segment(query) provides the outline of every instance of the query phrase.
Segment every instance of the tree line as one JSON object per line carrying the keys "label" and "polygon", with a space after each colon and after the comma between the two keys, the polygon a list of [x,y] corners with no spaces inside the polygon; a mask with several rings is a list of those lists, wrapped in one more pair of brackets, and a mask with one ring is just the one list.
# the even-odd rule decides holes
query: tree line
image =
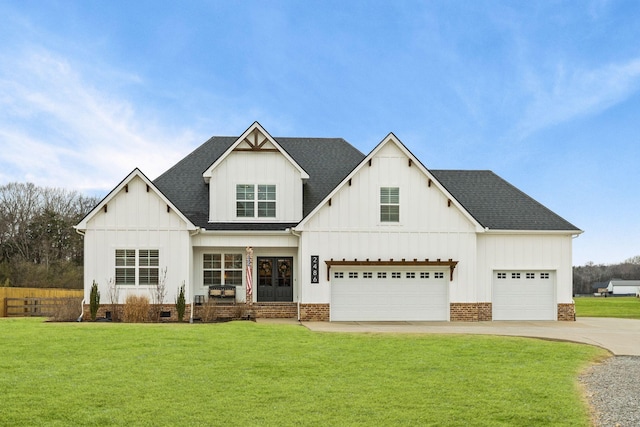
{"label": "tree line", "polygon": [[57,188],[40,187],[30,183],[10,183],[0,187],[0,286],[29,287],[83,288],[83,238],[75,232],[74,226],[99,202],[99,198],[85,196],[76,191]]}
{"label": "tree line", "polygon": [[573,266],[573,294],[589,294],[594,293],[593,284],[600,282],[607,282],[612,279],[631,280],[640,280],[640,256],[635,256],[624,261],[618,264],[611,264],[609,265],[589,263],[583,266]]}

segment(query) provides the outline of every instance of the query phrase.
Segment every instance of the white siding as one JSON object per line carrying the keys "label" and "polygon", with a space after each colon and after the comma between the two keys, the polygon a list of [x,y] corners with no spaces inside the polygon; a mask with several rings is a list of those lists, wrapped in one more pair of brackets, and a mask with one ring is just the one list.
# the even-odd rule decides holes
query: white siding
{"label": "white siding", "polygon": [[[173,210],[167,211],[167,205],[151,188],[148,193],[146,183],[138,177],[134,177],[128,184],[128,191],[122,190],[111,199],[107,205],[107,212],[100,210],[88,221],[84,239],[85,263],[84,281],[85,285],[85,298],[88,302],[91,285],[94,280],[98,283],[101,294],[101,303],[108,303],[108,282],[115,278],[115,249],[159,249],[159,267],[167,271],[166,283],[167,291],[165,303],[174,301],[179,287],[184,281],[187,291],[187,298],[190,298],[190,253],[189,232],[186,224]],[[150,288],[143,286],[121,286],[119,294],[120,303],[124,302],[128,294],[138,294],[150,296]]]}
{"label": "white siding", "polygon": [[[373,158],[371,167],[365,165],[351,180],[351,185],[346,184],[331,198],[331,206],[327,203],[304,225],[301,242],[301,274],[303,286],[302,301],[308,303],[330,303],[330,283],[327,279],[325,261],[330,259],[389,260],[438,259],[460,261],[455,271],[453,281],[448,282],[450,301],[475,301],[475,259],[476,235],[474,226],[452,203],[449,207],[448,198],[433,184],[428,186],[428,179],[416,165],[408,166],[408,159],[402,151],[392,143],[388,143]],[[380,188],[384,187],[400,187],[400,223],[380,223]],[[320,259],[320,284],[310,284],[310,255],[318,255]]]}
{"label": "white siding", "polygon": [[[302,218],[302,198],[303,184],[300,172],[282,155],[276,152],[232,152],[213,170],[209,185],[210,189],[210,222],[254,222],[258,221],[273,222],[299,222]],[[276,185],[276,218],[236,218],[236,188],[237,184],[258,184]]]}
{"label": "white siding", "polygon": [[478,267],[477,284],[479,301],[491,301],[492,291],[492,275],[495,270],[524,270],[556,271],[556,303],[572,303],[572,239],[571,235],[547,234],[523,234],[483,234],[478,236]]}

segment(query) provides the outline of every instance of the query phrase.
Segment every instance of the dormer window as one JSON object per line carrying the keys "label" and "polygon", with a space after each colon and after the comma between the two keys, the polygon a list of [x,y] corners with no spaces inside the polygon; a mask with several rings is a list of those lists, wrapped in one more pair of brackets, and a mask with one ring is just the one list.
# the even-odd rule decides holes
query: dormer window
{"label": "dormer window", "polygon": [[258,185],[258,217],[276,217],[276,185]]}
{"label": "dormer window", "polygon": [[240,184],[236,186],[236,213],[237,217],[246,217],[253,218],[255,215],[254,210],[255,212],[255,193],[253,185]]}
{"label": "dormer window", "polygon": [[251,184],[238,184],[236,187],[236,216],[239,218],[276,218],[276,185],[257,185],[257,193],[256,186]]}

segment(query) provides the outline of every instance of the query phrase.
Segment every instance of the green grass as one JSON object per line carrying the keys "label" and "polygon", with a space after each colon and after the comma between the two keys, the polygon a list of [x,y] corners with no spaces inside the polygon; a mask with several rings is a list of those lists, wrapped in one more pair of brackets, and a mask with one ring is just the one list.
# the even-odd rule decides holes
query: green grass
{"label": "green grass", "polygon": [[1,319],[0,324],[0,426],[213,425],[281,425],[347,426],[351,425],[516,426],[589,426],[588,410],[577,385],[577,375],[587,364],[606,355],[604,350],[584,345],[520,338],[477,336],[408,335],[313,333],[300,326],[235,322],[220,324],[153,324],[47,323],[34,319]]}
{"label": "green grass", "polygon": [[632,297],[577,297],[573,299],[575,302],[576,316],[581,317],[604,317],[619,318],[640,319],[640,298]]}

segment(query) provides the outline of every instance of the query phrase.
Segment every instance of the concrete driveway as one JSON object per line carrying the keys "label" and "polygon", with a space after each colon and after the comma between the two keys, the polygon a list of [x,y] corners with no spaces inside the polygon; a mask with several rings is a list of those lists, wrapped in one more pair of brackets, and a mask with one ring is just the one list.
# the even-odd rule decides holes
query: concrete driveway
{"label": "concrete driveway", "polygon": [[320,332],[397,333],[477,334],[510,336],[518,336],[576,342],[589,344],[605,348],[615,355],[625,355],[640,356],[640,320],[604,318],[579,318],[574,322],[538,321],[502,321],[480,322],[302,322],[302,325],[313,331]]}

